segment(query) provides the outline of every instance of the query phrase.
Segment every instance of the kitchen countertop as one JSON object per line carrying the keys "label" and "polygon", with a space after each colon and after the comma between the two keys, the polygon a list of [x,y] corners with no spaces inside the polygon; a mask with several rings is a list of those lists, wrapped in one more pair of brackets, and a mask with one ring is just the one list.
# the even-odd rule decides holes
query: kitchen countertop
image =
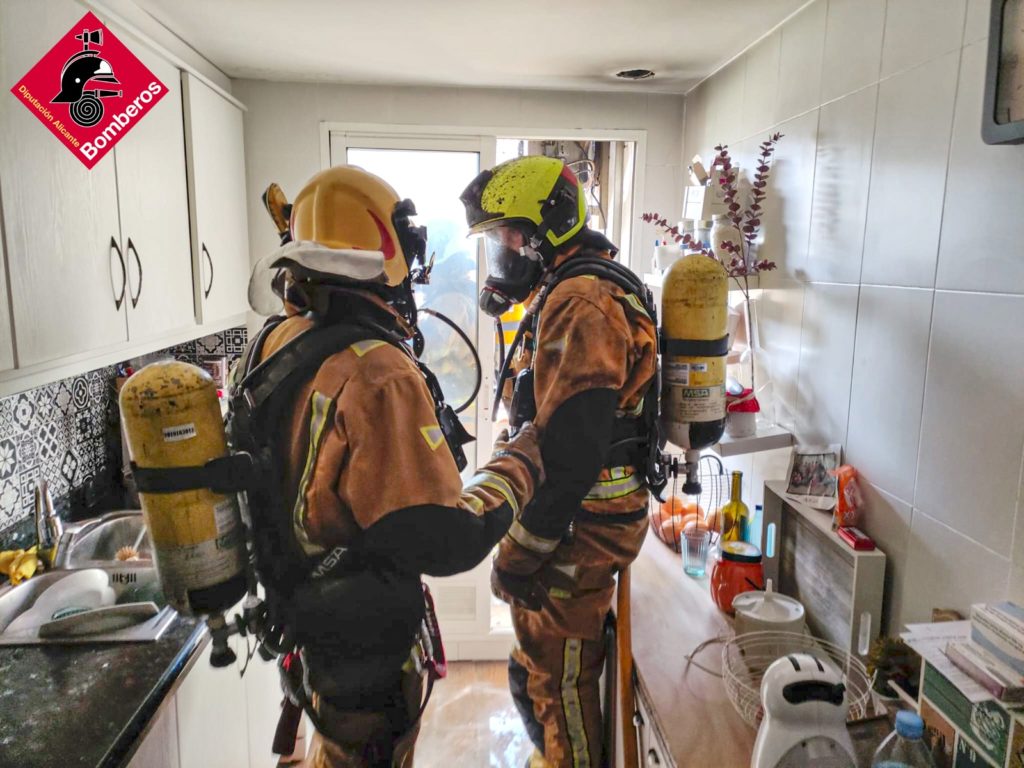
{"label": "kitchen countertop", "polygon": [[[731,620],[717,609],[710,596],[707,577],[696,579],[684,575],[680,558],[650,532],[640,555],[630,568],[633,657],[642,697],[650,703],[655,728],[668,749],[674,765],[740,768],[749,765],[756,731],[742,720],[727,697],[723,682],[692,665],[688,669],[685,657],[705,640],[732,633]],[[721,643],[714,643],[695,657],[703,665],[716,670],[721,668]]]}
{"label": "kitchen countertop", "polygon": [[[757,731],[742,720],[727,697],[722,680],[688,664],[684,657],[706,640],[732,633],[732,619],[718,610],[709,593],[709,575],[697,580],[683,574],[681,558],[649,532],[640,555],[630,568],[633,656],[641,695],[649,704],[654,723],[649,723],[669,750],[670,766],[714,766],[718,768],[748,768]],[[869,766],[875,749],[893,728],[889,717],[879,716],[849,724],[859,766]],[[695,659],[710,669],[721,670],[721,643],[711,643]]]}
{"label": "kitchen countertop", "polygon": [[87,646],[33,646],[0,648],[0,765],[33,768],[66,768],[70,767],[111,768],[125,764],[137,740],[195,653],[205,645],[206,627],[195,619],[179,616],[158,641]]}

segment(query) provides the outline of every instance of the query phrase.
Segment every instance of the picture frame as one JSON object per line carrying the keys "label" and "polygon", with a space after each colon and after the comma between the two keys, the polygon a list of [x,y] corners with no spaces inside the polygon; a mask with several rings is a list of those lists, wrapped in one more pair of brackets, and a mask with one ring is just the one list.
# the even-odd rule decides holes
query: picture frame
{"label": "picture frame", "polygon": [[984,111],[982,123],[982,138],[988,144],[1024,144],[1024,0],[991,0],[987,65],[984,92]]}
{"label": "picture frame", "polygon": [[837,479],[833,473],[841,465],[841,446],[837,444],[828,445],[801,445],[793,447],[787,478],[787,495],[816,509],[827,511],[833,509],[837,500]]}

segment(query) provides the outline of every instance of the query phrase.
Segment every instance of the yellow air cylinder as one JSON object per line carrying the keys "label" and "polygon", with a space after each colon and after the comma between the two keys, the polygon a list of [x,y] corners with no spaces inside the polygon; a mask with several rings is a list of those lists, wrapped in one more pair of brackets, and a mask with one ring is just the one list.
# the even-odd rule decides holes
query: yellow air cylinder
{"label": "yellow air cylinder", "polygon": [[[182,613],[209,615],[221,612],[236,604],[245,592],[246,547],[237,496],[214,493],[208,487],[167,493],[139,493],[145,520],[152,542],[160,581],[168,602]],[[229,453],[215,384],[209,374],[197,367],[176,360],[149,364],[129,378],[120,392],[120,411],[131,459],[141,469],[197,467]]]}
{"label": "yellow air cylinder", "polygon": [[664,435],[673,444],[686,450],[706,448],[717,443],[723,434],[726,416],[725,380],[728,345],[728,274],[719,262],[702,254],[690,254],[675,262],[664,276],[662,301],[662,328],[665,341],[662,363],[661,419]]}

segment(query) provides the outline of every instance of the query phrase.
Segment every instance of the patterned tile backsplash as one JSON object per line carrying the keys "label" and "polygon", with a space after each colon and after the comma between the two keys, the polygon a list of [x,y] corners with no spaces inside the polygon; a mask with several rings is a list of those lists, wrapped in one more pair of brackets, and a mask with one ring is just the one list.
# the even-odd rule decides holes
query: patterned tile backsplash
{"label": "patterned tile backsplash", "polygon": [[[57,508],[72,516],[98,498],[115,494],[119,486],[121,440],[115,386],[116,366],[109,366],[0,399],[0,551],[13,542],[22,547],[34,538],[33,504],[37,479],[45,478],[49,483]],[[173,347],[145,358],[170,355],[195,364],[208,355],[234,357],[241,355],[247,340],[246,327],[238,327]]]}

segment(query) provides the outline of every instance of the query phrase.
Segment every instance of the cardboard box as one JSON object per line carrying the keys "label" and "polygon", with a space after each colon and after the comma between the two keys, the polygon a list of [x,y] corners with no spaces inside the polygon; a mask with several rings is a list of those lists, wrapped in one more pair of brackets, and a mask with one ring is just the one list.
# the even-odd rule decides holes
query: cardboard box
{"label": "cardboard box", "polygon": [[1000,701],[1018,704],[1024,702],[1024,679],[1013,670],[985,651],[982,647],[968,641],[966,642],[949,642],[946,651],[947,657],[960,669],[981,685]]}
{"label": "cardboard box", "polygon": [[976,604],[971,607],[971,640],[1020,675],[1024,675],[1024,610],[1009,602],[990,604]]}
{"label": "cardboard box", "polygon": [[[954,725],[959,735],[958,740],[967,739],[974,750],[980,753],[994,765],[1000,768],[1006,764],[1012,718],[1008,710],[993,700],[973,704],[943,675],[926,661],[923,675],[922,696]],[[959,752],[956,765],[960,765]]]}

